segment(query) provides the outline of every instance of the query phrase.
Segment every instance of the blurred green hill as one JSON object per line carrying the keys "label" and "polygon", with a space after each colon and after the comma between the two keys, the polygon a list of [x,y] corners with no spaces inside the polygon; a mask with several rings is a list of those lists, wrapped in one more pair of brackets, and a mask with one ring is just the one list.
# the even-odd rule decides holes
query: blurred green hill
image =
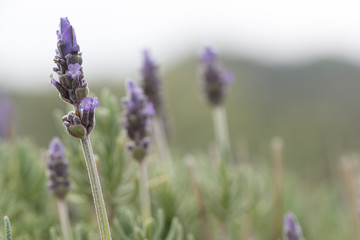
{"label": "blurred green hill", "polygon": [[[285,140],[286,158],[293,168],[297,168],[305,176],[311,176],[319,180],[330,176],[334,171],[334,161],[345,151],[359,151],[360,140],[360,68],[345,61],[330,59],[324,59],[299,65],[288,65],[268,66],[238,58],[224,57],[223,65],[235,73],[236,79],[229,89],[229,95],[226,104],[231,135],[234,151],[240,144],[253,156],[260,156],[264,154],[269,154],[269,142],[272,136],[282,136]],[[164,82],[164,91],[173,131],[173,147],[181,152],[187,152],[207,149],[213,138],[211,112],[201,92],[198,64],[197,59],[187,59],[170,68],[163,74]],[[19,134],[29,136],[42,146],[46,146],[53,135],[57,134],[52,111],[57,108],[64,109],[65,105],[58,97],[55,89],[51,88],[43,94],[28,95],[13,93],[15,104]],[[88,81],[93,91],[98,94],[103,86],[110,89],[120,98],[124,96],[123,83],[115,79],[104,80],[101,85],[92,84],[94,77],[88,76]],[[313,173],[307,169],[317,169]],[[117,79],[125,79],[119,75]]]}

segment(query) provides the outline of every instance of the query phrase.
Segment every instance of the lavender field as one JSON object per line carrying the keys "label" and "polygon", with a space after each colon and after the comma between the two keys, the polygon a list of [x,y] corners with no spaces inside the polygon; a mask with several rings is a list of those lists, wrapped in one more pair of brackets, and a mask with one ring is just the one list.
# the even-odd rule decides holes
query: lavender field
{"label": "lavender field", "polygon": [[[264,61],[246,56],[215,40],[195,42],[183,52],[173,52],[171,61],[146,44],[146,37],[132,54],[137,63],[135,67],[120,59],[119,68],[127,68],[119,73],[105,45],[114,43],[112,38],[100,38],[103,55],[95,57],[87,42],[109,27],[105,24],[101,29],[92,28],[89,35],[87,23],[69,15],[60,17],[53,26],[51,48],[45,50],[53,55],[33,66],[41,71],[41,81],[37,81],[35,72],[17,84],[20,74],[9,69],[12,59],[3,48],[7,61],[2,60],[0,68],[0,214],[4,223],[0,228],[0,239],[101,240],[307,240],[315,239],[334,240],[360,240],[360,188],[359,184],[360,140],[360,68],[356,60],[328,54],[308,60],[288,62]],[[35,25],[47,25],[39,20]]]}

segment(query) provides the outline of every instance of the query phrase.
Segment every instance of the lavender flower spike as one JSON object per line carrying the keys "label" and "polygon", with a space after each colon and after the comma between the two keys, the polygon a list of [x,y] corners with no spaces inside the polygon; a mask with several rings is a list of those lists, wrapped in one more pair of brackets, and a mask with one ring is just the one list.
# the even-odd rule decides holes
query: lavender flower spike
{"label": "lavender flower spike", "polygon": [[284,216],[283,229],[283,240],[304,240],[302,233],[301,227],[297,221],[296,218],[293,213],[287,213],[285,217]]}
{"label": "lavender flower spike", "polygon": [[150,116],[154,114],[154,110],[153,106],[148,104],[147,99],[143,94],[142,89],[138,88],[132,80],[127,80],[127,92],[128,96],[123,101],[125,107],[124,118],[124,127],[126,128],[128,136],[132,141],[129,145],[129,149],[132,153],[134,158],[140,162],[144,159],[148,149],[150,141],[149,136],[150,120]]}
{"label": "lavender flower spike", "polygon": [[210,47],[206,47],[203,51],[201,55],[201,61],[203,65],[203,89],[206,96],[208,100],[211,105],[216,106],[221,105],[224,101],[226,93],[226,86],[234,80],[233,76],[231,72],[225,71],[221,68],[218,62],[218,58],[216,54]]}
{"label": "lavender flower spike", "polygon": [[149,102],[153,104],[156,111],[156,115],[159,116],[162,114],[163,110],[163,101],[161,93],[161,81],[159,77],[158,78],[157,70],[158,68],[154,61],[152,60],[148,51],[144,49],[143,56],[143,66],[141,71],[142,75],[142,78],[141,85],[144,90],[144,93],[147,97]]}
{"label": "lavender flower spike", "polygon": [[70,184],[69,174],[68,169],[68,163],[65,158],[65,149],[62,143],[59,138],[55,137],[50,143],[48,152],[47,173],[48,177],[48,181],[47,186],[52,194],[56,197],[63,200],[65,196],[69,190]]}
{"label": "lavender flower spike", "polygon": [[55,80],[51,74],[51,82],[57,89],[59,93],[61,98],[66,102],[73,104],[76,109],[78,108],[81,102],[88,94],[87,82],[85,81],[82,66],[82,58],[79,45],[77,43],[76,37],[74,29],[67,18],[60,18],[60,30],[57,31],[58,40],[57,45],[56,55],[54,61],[57,66],[53,69],[59,76],[59,81]]}

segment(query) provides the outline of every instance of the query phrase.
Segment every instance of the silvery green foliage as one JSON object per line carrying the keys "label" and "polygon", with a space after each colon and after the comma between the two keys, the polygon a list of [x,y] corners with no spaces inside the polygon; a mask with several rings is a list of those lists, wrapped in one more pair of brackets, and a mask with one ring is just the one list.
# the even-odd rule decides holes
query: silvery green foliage
{"label": "silvery green foliage", "polygon": [[9,219],[6,215],[4,218],[5,232],[5,240],[12,240],[12,233],[11,224]]}
{"label": "silvery green foliage", "polygon": [[46,187],[45,166],[45,153],[43,159],[37,146],[30,141],[25,139],[19,139],[13,143],[0,143],[0,215],[8,215],[12,222],[16,226],[16,236],[22,236],[22,239],[30,239],[30,235],[34,239],[44,239],[48,238],[48,229],[57,222],[56,211],[51,210],[54,208],[51,195],[47,191]]}
{"label": "silvery green foliage", "polygon": [[171,223],[170,228],[167,229],[164,211],[160,209],[156,211],[156,216],[145,223],[139,222],[132,212],[127,209],[121,209],[118,213],[114,223],[114,238],[118,239],[131,240],[184,240],[191,239],[191,235],[186,236],[182,225],[176,217],[172,219]]}

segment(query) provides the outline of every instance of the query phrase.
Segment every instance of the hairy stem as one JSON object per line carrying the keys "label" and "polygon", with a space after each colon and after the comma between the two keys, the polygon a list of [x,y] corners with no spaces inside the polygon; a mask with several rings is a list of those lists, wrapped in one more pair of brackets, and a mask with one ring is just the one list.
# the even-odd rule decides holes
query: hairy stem
{"label": "hairy stem", "polygon": [[101,188],[101,185],[96,165],[92,148],[90,140],[88,136],[81,140],[81,142],[86,163],[90,181],[95,207],[99,228],[100,232],[101,240],[111,240],[111,235],[107,215],[105,204]]}
{"label": "hairy stem", "polygon": [[154,131],[154,136],[159,155],[160,155],[160,159],[166,163],[167,164],[167,168],[171,176],[172,174],[173,176],[173,168],[172,159],[170,151],[165,135],[164,131],[161,125],[160,119],[157,117],[155,117],[152,122]]}
{"label": "hairy stem", "polygon": [[146,160],[144,158],[144,160],[140,162],[140,188],[140,198],[143,221],[144,226],[146,222],[151,216],[151,206],[150,199],[149,188],[147,172]]}
{"label": "hairy stem", "polygon": [[56,199],[60,221],[62,233],[64,240],[70,240],[72,239],[71,234],[71,230],[69,218],[67,205],[65,201],[62,199]]}
{"label": "hairy stem", "polygon": [[213,115],[215,134],[216,143],[219,149],[218,148],[220,155],[220,159],[224,161],[232,161],[232,155],[230,147],[230,143],[228,129],[227,121],[226,112],[223,106],[217,106],[213,108]]}

